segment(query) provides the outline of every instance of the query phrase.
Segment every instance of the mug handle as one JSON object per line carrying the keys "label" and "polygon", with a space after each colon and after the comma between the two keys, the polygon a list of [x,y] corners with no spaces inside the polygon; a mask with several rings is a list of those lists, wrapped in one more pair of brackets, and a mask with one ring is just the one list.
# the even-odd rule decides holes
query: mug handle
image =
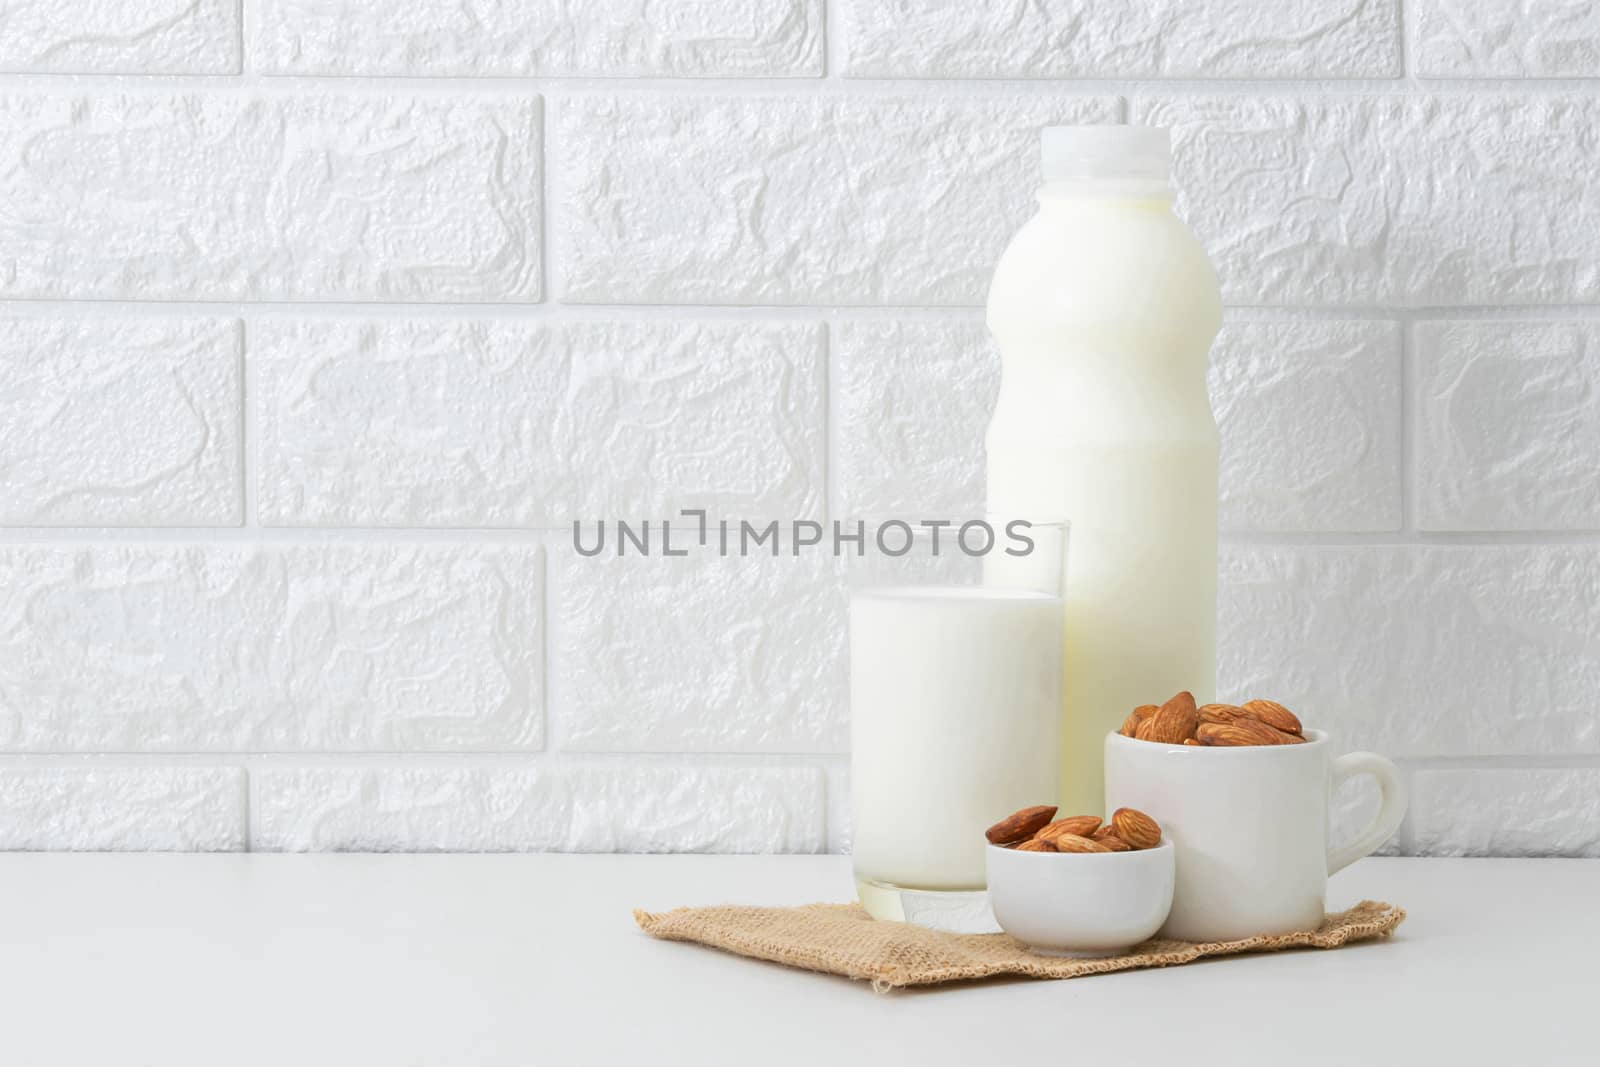
{"label": "mug handle", "polygon": [[1327,867],[1329,876],[1373,852],[1394,834],[1403,819],[1407,805],[1406,789],[1394,764],[1385,757],[1369,752],[1355,752],[1338,757],[1332,763],[1332,788],[1335,792],[1343,782],[1358,775],[1370,774],[1377,780],[1381,795],[1380,810],[1372,823],[1349,844],[1328,850]]}

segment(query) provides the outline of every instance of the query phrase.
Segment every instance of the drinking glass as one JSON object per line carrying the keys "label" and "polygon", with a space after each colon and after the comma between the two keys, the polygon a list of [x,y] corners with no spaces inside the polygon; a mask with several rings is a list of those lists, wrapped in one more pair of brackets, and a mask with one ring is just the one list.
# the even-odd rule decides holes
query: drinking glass
{"label": "drinking glass", "polygon": [[[1021,806],[1056,803],[1060,757],[1063,591],[1067,524],[988,518],[992,539],[977,529],[941,560],[919,541],[917,558],[873,556],[852,563],[849,615],[853,866],[858,896],[872,916],[971,933],[995,929],[985,898],[985,828]],[[938,584],[908,584],[907,576],[938,575]],[[971,552],[988,541],[988,552]]]}

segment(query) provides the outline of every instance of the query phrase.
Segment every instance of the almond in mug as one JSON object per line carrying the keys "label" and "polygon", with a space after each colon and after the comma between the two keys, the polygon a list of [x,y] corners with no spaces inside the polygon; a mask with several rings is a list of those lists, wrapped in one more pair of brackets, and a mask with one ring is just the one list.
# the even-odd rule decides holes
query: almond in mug
{"label": "almond in mug", "polygon": [[1194,736],[1198,720],[1195,699],[1189,691],[1181,691],[1165,702],[1153,716],[1144,722],[1148,728],[1140,735],[1140,739],[1167,744],[1181,744],[1186,738]]}
{"label": "almond in mug", "polygon": [[1197,739],[1202,745],[1223,747],[1230,746],[1273,745],[1303,743],[1304,737],[1283,732],[1255,719],[1241,718],[1229,723],[1205,723],[1197,729]]}
{"label": "almond in mug", "polygon": [[1197,715],[1200,723],[1230,723],[1241,717],[1250,717],[1248,712],[1238,705],[1223,703],[1214,703],[1204,705],[1198,708]]}
{"label": "almond in mug", "polygon": [[1281,704],[1274,701],[1261,699],[1252,699],[1244,703],[1241,708],[1255,719],[1275,729],[1298,736],[1303,736],[1302,724],[1296,716]]}
{"label": "almond in mug", "polygon": [[1123,724],[1120,732],[1125,736],[1134,737],[1139,724],[1159,712],[1159,706],[1151,704],[1138,706],[1133,710]]}
{"label": "almond in mug", "polygon": [[1256,698],[1242,704],[1212,703],[1196,707],[1191,693],[1182,690],[1150,713],[1144,711],[1153,705],[1142,705],[1131,713],[1117,733],[1140,740],[1173,745],[1220,747],[1297,744],[1305,742],[1304,731],[1299,718],[1282,704],[1271,700]]}

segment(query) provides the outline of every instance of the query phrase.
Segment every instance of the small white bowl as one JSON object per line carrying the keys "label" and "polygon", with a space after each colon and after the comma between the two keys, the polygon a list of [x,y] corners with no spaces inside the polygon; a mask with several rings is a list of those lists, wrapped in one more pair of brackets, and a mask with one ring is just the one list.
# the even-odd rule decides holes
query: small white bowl
{"label": "small white bowl", "polygon": [[1103,853],[1062,853],[1021,851],[988,844],[986,860],[988,895],[994,917],[1003,930],[1040,955],[1090,957],[1114,955],[1153,936],[1164,923],[1172,906],[1175,878],[1175,849],[1166,837],[1153,849]]}

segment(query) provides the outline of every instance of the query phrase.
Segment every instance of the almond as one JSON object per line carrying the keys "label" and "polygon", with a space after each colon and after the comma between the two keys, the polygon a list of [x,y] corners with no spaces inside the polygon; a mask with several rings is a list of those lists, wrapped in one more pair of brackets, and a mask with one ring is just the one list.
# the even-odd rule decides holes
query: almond
{"label": "almond", "polygon": [[1155,718],[1151,717],[1140,721],[1137,727],[1134,735],[1136,739],[1143,740],[1149,740],[1151,731],[1154,725]]}
{"label": "almond", "polygon": [[1302,725],[1296,716],[1282,705],[1274,701],[1261,699],[1252,699],[1241,706],[1242,710],[1258,720],[1278,730],[1298,736],[1303,736]]}
{"label": "almond", "polygon": [[1151,717],[1159,711],[1159,706],[1152,704],[1137,706],[1132,714],[1142,721]]}
{"label": "almond", "polygon": [[1035,835],[1039,840],[1053,840],[1062,834],[1071,834],[1084,837],[1091,837],[1100,826],[1101,820],[1096,816],[1076,816],[1055,821],[1041,829]]}
{"label": "almond", "polygon": [[1277,730],[1256,719],[1245,717],[1230,723],[1205,723],[1200,726],[1197,735],[1202,744],[1215,747],[1258,746],[1303,743],[1303,738]]}
{"label": "almond", "polygon": [[1125,720],[1118,732],[1123,736],[1130,737],[1134,737],[1141,721],[1136,712],[1132,712]]}
{"label": "almond", "polygon": [[1199,720],[1203,723],[1230,723],[1241,717],[1250,717],[1250,713],[1240,706],[1222,703],[1212,703],[1200,707],[1197,712]]}
{"label": "almond", "polygon": [[1302,743],[1304,739],[1299,736],[1279,730],[1256,718],[1243,718],[1230,725],[1238,729],[1243,730],[1254,738],[1251,744],[1264,745],[1272,745]]}
{"label": "almond", "polygon": [[1051,821],[1058,809],[1054,806],[1037,806],[1021,809],[990,827],[985,834],[988,841],[995,844],[1005,844],[1026,840]]}
{"label": "almond", "polygon": [[1064,853],[1106,853],[1112,851],[1109,847],[1097,841],[1077,835],[1069,834],[1062,834],[1054,839],[1052,843],[1056,851]]}
{"label": "almond", "polygon": [[1200,746],[1203,744],[1196,738],[1188,738],[1182,743],[1186,746]]}
{"label": "almond", "polygon": [[1216,747],[1249,746],[1262,743],[1252,732],[1232,722],[1225,723],[1207,722],[1201,724],[1197,730],[1197,738],[1203,746]]}
{"label": "almond", "polygon": [[1113,813],[1110,823],[1115,834],[1135,849],[1152,848],[1159,844],[1161,837],[1161,828],[1151,817],[1136,809],[1124,807]]}
{"label": "almond", "polygon": [[1015,846],[1015,851],[1036,852],[1057,852],[1055,845],[1048,841],[1032,838]]}
{"label": "almond", "polygon": [[1113,852],[1132,851],[1132,846],[1114,833],[1096,834],[1094,840]]}
{"label": "almond", "polygon": [[1180,744],[1187,738],[1193,736],[1197,725],[1197,711],[1194,699],[1189,691],[1181,691],[1166,702],[1148,721],[1148,735],[1141,735],[1143,739],[1159,743]]}

